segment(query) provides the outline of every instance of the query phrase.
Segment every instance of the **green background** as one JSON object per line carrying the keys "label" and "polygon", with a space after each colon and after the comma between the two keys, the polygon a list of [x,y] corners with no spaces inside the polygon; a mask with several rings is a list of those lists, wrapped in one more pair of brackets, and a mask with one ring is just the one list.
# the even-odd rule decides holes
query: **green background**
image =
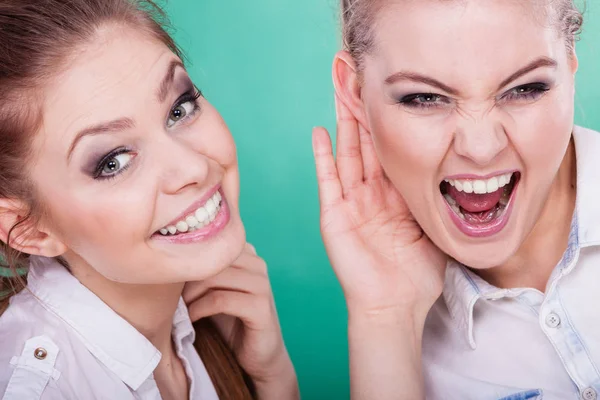
{"label": "green background", "polygon": [[[285,339],[298,373],[303,399],[310,400],[349,398],[349,390],[345,303],[340,288],[330,267],[319,234],[318,200],[311,146],[311,128],[320,124],[332,129],[335,121],[331,77],[331,60],[340,45],[337,0],[171,0],[167,7],[176,31],[176,38],[188,56],[191,75],[208,99],[223,115],[235,137],[239,153],[242,192],[241,205],[249,239],[268,263]],[[600,84],[596,76],[600,71],[600,0],[588,0],[585,33],[577,48],[581,63],[577,97],[577,123],[600,130]]]}

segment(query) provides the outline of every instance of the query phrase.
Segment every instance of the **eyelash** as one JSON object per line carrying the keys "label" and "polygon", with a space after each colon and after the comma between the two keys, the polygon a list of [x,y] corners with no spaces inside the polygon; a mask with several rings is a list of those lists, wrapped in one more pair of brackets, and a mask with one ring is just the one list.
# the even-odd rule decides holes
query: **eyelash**
{"label": "eyelash", "polygon": [[[433,93],[417,93],[405,96],[398,100],[398,103],[408,108],[417,109],[427,109],[435,107],[441,107],[446,104],[450,104],[450,99],[445,96]],[[550,90],[549,85],[537,81],[536,83],[532,83],[521,85],[510,90],[499,98],[500,100],[507,101],[534,101]],[[432,98],[435,100],[443,100],[441,104],[436,101],[417,102],[416,100],[423,100],[428,98]],[[524,90],[527,92],[523,94],[515,93],[519,90]]]}
{"label": "eyelash", "polygon": [[[101,175],[109,161],[123,154],[132,153],[133,149],[126,147],[122,147],[115,149],[104,156],[96,163],[96,167],[93,174],[93,178],[96,180],[104,180],[102,181],[113,179],[125,172],[131,165],[131,161],[125,165],[117,172],[113,174],[104,176]],[[189,103],[193,103],[193,108],[192,112],[186,115],[183,119],[176,121],[173,125],[180,123],[195,115],[200,110],[200,106],[198,100],[202,95],[201,91],[194,87],[181,96],[175,103],[169,112],[169,118],[171,118],[171,113],[177,108],[184,104]]]}
{"label": "eyelash", "polygon": [[128,163],[119,170],[118,172],[111,175],[103,176],[101,175],[108,162],[113,159],[123,154],[131,153],[133,150],[129,148],[125,147],[121,147],[112,151],[107,154],[98,162],[96,167],[94,171],[93,178],[96,180],[108,180],[116,178],[119,175],[127,170],[130,166],[131,162]]}
{"label": "eyelash", "polygon": [[[182,122],[194,116],[200,110],[200,106],[198,100],[202,96],[202,92],[195,87],[193,87],[190,89],[179,98],[176,101],[174,105],[169,112],[169,115],[167,119],[167,126],[170,128],[177,124]],[[172,112],[177,108],[187,103],[192,103],[193,107],[192,112],[186,115],[182,120],[176,121],[173,125],[169,126],[168,122],[171,117]]]}

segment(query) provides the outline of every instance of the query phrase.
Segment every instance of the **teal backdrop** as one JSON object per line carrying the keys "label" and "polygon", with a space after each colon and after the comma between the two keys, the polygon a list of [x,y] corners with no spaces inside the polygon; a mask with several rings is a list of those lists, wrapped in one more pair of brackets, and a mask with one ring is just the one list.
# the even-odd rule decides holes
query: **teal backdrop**
{"label": "teal backdrop", "polygon": [[[175,37],[188,55],[190,72],[205,95],[225,118],[237,142],[241,174],[241,206],[248,237],[268,264],[285,339],[298,373],[304,400],[333,400],[349,398],[349,387],[345,305],[341,290],[329,265],[319,234],[318,198],[311,148],[311,129],[318,124],[335,129],[335,119],[330,68],[333,56],[340,46],[337,0],[172,0],[166,5],[176,31]],[[600,0],[588,0],[585,31],[578,48],[581,65],[578,77],[577,122],[600,131]]]}

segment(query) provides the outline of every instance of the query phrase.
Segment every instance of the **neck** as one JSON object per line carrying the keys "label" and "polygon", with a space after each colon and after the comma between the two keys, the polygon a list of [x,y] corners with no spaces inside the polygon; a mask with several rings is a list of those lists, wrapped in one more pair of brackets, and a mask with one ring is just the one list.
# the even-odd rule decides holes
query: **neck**
{"label": "neck", "polygon": [[133,285],[120,283],[108,280],[86,263],[75,255],[70,254],[67,258],[73,274],[79,281],[96,295],[118,314],[127,321],[150,341],[163,354],[163,359],[173,358],[174,354],[171,337],[173,325],[173,319],[183,288],[184,284],[144,285]]}
{"label": "neck", "polygon": [[528,287],[537,289],[544,293],[548,281],[552,272],[561,259],[567,247],[576,200],[576,160],[574,144],[572,138],[553,184],[541,214],[532,231],[516,253],[505,263],[497,267],[476,271],[480,276],[491,284],[501,288]]}

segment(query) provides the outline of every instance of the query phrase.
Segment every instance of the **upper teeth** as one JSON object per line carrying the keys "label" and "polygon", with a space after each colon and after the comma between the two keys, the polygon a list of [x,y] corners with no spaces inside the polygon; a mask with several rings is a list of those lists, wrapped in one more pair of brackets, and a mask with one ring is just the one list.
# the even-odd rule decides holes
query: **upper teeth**
{"label": "upper teeth", "polygon": [[468,180],[464,179],[446,180],[450,185],[455,187],[460,192],[480,194],[492,193],[505,186],[510,182],[513,174],[508,172],[507,174],[501,175],[484,180]]}
{"label": "upper teeth", "polygon": [[204,205],[188,216],[172,225],[160,229],[160,234],[165,235],[189,232],[206,226],[213,221],[220,210],[222,198],[221,194],[217,191]]}

